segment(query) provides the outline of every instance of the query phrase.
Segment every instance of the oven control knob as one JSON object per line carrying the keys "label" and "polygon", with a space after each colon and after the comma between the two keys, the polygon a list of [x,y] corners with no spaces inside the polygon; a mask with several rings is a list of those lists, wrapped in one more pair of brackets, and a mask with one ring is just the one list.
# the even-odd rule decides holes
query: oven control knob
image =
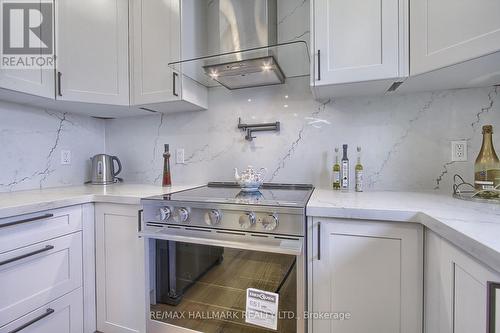
{"label": "oven control knob", "polygon": [[256,218],[255,213],[251,212],[248,212],[243,215],[240,216],[239,221],[240,227],[244,229],[248,229],[254,225],[256,221]]}
{"label": "oven control knob", "polygon": [[174,215],[174,220],[178,223],[185,223],[189,218],[189,213],[188,209],[184,208],[177,208]]}
{"label": "oven control knob", "polygon": [[208,225],[218,225],[220,222],[222,215],[220,211],[216,209],[212,210],[211,210],[205,213],[205,223]]}
{"label": "oven control knob", "polygon": [[171,216],[171,209],[168,207],[163,207],[159,209],[160,219],[162,222],[166,222]]}
{"label": "oven control knob", "polygon": [[279,219],[277,215],[276,214],[272,214],[267,216],[262,220],[262,224],[265,230],[270,231],[274,230],[278,227],[279,221]]}

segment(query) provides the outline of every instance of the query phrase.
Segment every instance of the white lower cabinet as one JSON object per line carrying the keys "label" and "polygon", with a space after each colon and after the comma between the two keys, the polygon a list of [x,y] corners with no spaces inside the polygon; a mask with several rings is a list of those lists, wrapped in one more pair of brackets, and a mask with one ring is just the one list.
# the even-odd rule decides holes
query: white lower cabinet
{"label": "white lower cabinet", "polygon": [[49,302],[54,299],[82,286],[82,232],[76,233],[49,240],[4,253],[0,254],[0,284],[1,288],[0,295],[0,326],[22,316],[27,312]]}
{"label": "white lower cabinet", "polygon": [[426,230],[425,275],[425,333],[460,333],[487,332],[487,281],[500,282],[500,273],[493,271],[483,264],[477,261],[459,249],[432,232]]}
{"label": "white lower cabinet", "polygon": [[96,243],[97,330],[106,333],[123,333],[127,332],[146,333],[146,302],[145,257],[144,240],[138,237],[138,206],[110,204],[96,204],[95,211]]}
{"label": "white lower cabinet", "polygon": [[63,296],[47,304],[0,328],[0,333],[22,332],[23,333],[83,333],[83,302],[82,287],[70,293]]}
{"label": "white lower cabinet", "polygon": [[309,332],[320,333],[332,332],[345,333],[373,332],[396,333],[422,333],[423,234],[422,227],[417,224],[389,222],[365,221],[325,218],[309,218],[309,275],[310,287],[309,309],[314,315],[341,316],[337,318],[321,318],[309,320]]}

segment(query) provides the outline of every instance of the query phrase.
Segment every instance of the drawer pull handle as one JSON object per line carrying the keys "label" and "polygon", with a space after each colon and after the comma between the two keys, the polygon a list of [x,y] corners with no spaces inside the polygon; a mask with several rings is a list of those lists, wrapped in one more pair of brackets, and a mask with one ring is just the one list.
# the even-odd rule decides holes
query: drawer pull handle
{"label": "drawer pull handle", "polygon": [[318,81],[321,81],[321,52],[322,51],[318,50],[318,63],[317,67],[318,71]]}
{"label": "drawer pull handle", "polygon": [[318,222],[318,231],[317,238],[318,236],[317,243],[317,259],[318,261],[321,260],[321,222]]}
{"label": "drawer pull handle", "polygon": [[46,214],[40,216],[24,219],[16,221],[3,224],[0,225],[0,228],[3,228],[12,226],[31,222],[45,219],[49,218],[54,217],[54,214]]}
{"label": "drawer pull handle", "polygon": [[24,259],[31,256],[48,251],[54,249],[54,246],[50,245],[48,245],[41,249],[28,253],[0,262],[0,266],[2,266],[19,260]]}
{"label": "drawer pull handle", "polygon": [[55,310],[50,308],[47,308],[45,313],[37,317],[26,323],[11,331],[8,333],[16,333],[24,329],[41,320],[47,317],[55,312]]}
{"label": "drawer pull handle", "polygon": [[138,232],[140,233],[142,230],[142,221],[143,209],[142,209],[138,211]]}
{"label": "drawer pull handle", "polygon": [[176,80],[177,82],[176,78],[178,77],[178,74],[175,72],[173,72],[173,95],[177,97],[179,96],[176,90]]}

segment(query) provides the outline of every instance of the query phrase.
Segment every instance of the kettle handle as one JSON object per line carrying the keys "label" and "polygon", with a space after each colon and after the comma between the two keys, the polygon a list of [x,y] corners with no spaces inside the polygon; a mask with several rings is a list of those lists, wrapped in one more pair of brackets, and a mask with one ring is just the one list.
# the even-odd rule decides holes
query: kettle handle
{"label": "kettle handle", "polygon": [[122,170],[122,167],[121,162],[117,156],[112,156],[112,160],[117,162],[118,168],[118,169],[115,173],[114,171],[113,177],[117,176]]}

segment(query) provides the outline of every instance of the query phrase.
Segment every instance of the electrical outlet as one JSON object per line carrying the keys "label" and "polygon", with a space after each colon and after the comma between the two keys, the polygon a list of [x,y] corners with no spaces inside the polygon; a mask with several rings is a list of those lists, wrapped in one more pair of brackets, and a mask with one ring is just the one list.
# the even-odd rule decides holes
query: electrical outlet
{"label": "electrical outlet", "polygon": [[185,152],[183,148],[179,148],[181,149],[176,149],[176,164],[184,164],[185,162]]}
{"label": "electrical outlet", "polygon": [[453,162],[466,161],[468,160],[467,153],[467,141],[463,140],[458,140],[460,141],[452,141],[451,143],[452,159]]}
{"label": "electrical outlet", "polygon": [[71,151],[69,150],[62,150],[61,153],[61,165],[70,165],[71,163]]}

